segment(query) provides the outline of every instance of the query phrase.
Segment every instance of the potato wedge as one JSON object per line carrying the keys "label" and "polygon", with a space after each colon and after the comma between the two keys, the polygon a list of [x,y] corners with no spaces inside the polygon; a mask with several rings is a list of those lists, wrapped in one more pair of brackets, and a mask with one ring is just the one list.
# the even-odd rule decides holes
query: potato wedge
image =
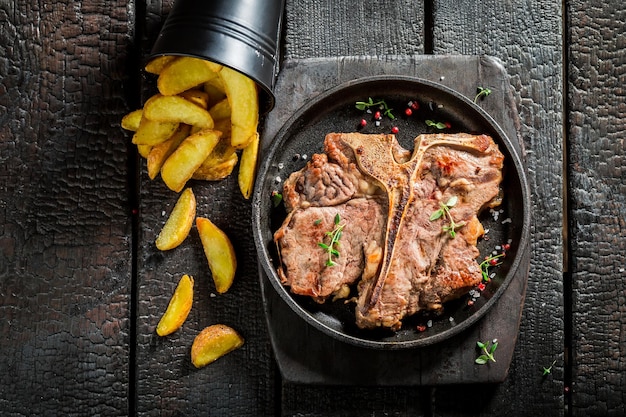
{"label": "potato wedge", "polygon": [[170,121],[164,122],[156,121],[148,119],[144,114],[142,118],[138,129],[133,136],[132,143],[138,145],[148,145],[153,146],[163,142],[172,136],[178,127],[179,123]]}
{"label": "potato wedge", "polygon": [[222,134],[221,139],[228,139],[230,145],[231,125],[230,119],[222,119],[215,121],[214,129],[219,131],[223,133]]}
{"label": "potato wedge", "polygon": [[193,290],[194,282],[193,277],[185,274],[181,278],[178,284],[165,312],[157,325],[156,332],[159,336],[165,336],[174,332],[180,328],[188,316],[191,310],[193,302]]}
{"label": "potato wedge", "polygon": [[226,354],[240,348],[244,343],[243,337],[236,331],[230,327],[222,324],[210,325],[204,329],[197,335],[192,344],[191,353],[191,361],[196,368],[201,368],[215,361]]}
{"label": "potato wedge", "polygon": [[205,109],[191,102],[180,96],[167,96],[156,94],[145,103],[143,110],[144,116],[151,120],[161,122],[174,122],[183,123],[203,128],[213,128],[214,124],[213,120],[209,112]]}
{"label": "potato wedge", "polygon": [[224,138],[222,137],[210,155],[194,173],[192,177],[194,179],[210,181],[216,181],[226,178],[233,170],[239,159],[235,150],[230,144],[230,141],[228,137]]}
{"label": "potato wedge", "polygon": [[148,158],[149,154],[151,151],[153,147],[152,145],[137,145],[137,147],[139,155],[143,157],[144,158]]}
{"label": "potato wedge", "polygon": [[160,93],[164,95],[174,95],[178,94],[202,84],[211,79],[216,77],[221,67],[220,65],[201,59],[190,57],[180,57],[165,67],[160,73],[157,82],[157,87]]}
{"label": "potato wedge", "polygon": [[223,83],[221,78],[216,73],[216,77],[207,81],[203,85],[203,90],[209,95],[210,103],[216,103],[227,97],[225,92]]}
{"label": "potato wedge", "polygon": [[255,132],[254,137],[244,149],[242,153],[238,176],[238,184],[241,192],[245,199],[249,199],[251,195],[255,180],[259,145],[259,134]]}
{"label": "potato wedge", "polygon": [[226,292],[231,286],[233,282],[237,266],[235,251],[227,235],[207,218],[199,217],[196,220],[196,225],[209,266],[217,292],[221,294]]}
{"label": "potato wedge", "polygon": [[209,110],[209,112],[214,121],[214,122],[226,119],[230,119],[231,115],[231,111],[230,106],[228,99],[225,98],[220,101],[214,104]]}
{"label": "potato wedge", "polygon": [[187,137],[169,157],[164,163],[161,169],[161,177],[165,184],[172,190],[176,192],[180,192],[196,170],[210,154],[218,142],[221,135],[221,132],[210,129],[205,129]]}
{"label": "potato wedge", "polygon": [[236,149],[242,149],[246,147],[257,130],[259,116],[258,95],[256,85],[254,81],[242,74],[227,67],[223,67],[219,73],[220,77],[224,83],[224,87],[231,109],[231,120],[232,124],[231,143]]}
{"label": "potato wedge", "polygon": [[182,141],[188,137],[191,129],[189,125],[181,124],[172,136],[166,141],[152,147],[151,148],[146,158],[147,160],[147,167],[149,178],[152,179],[156,178],[164,162],[178,147]]}
{"label": "potato wedge", "polygon": [[145,67],[146,72],[154,74],[160,74],[164,68],[178,58],[177,56],[165,55],[167,56],[160,56],[153,59],[148,62]]}
{"label": "potato wedge", "polygon": [[180,245],[189,234],[196,214],[196,199],[191,188],[187,188],[182,192],[162,229],[157,238],[155,243],[157,248],[163,251],[172,249]]}
{"label": "potato wedge", "polygon": [[208,109],[209,103],[209,97],[208,93],[207,93],[202,90],[196,89],[192,89],[183,92],[178,95],[197,105],[205,109]]}
{"label": "potato wedge", "polygon": [[143,109],[139,109],[129,113],[122,118],[121,125],[125,130],[134,131],[138,131],[142,116]]}

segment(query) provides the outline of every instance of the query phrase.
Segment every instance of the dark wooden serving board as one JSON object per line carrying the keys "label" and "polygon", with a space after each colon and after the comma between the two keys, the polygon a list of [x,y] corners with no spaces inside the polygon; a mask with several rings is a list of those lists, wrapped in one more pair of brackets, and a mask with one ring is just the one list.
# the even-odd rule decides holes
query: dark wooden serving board
{"label": "dark wooden serving board", "polygon": [[[324,334],[296,315],[278,295],[261,270],[260,275],[266,315],[271,342],[280,371],[286,383],[344,385],[433,385],[467,383],[493,383],[503,381],[507,376],[517,337],[526,288],[529,263],[529,248],[522,248],[523,259],[511,284],[493,308],[476,325],[446,341],[429,347],[399,350],[376,350],[349,345]],[[266,118],[263,137],[263,150],[267,147],[280,128],[305,101],[330,88],[347,81],[366,76],[386,74],[410,75],[441,83],[471,98],[476,94],[477,85],[487,87],[493,91],[488,100],[481,101],[481,105],[505,131],[523,158],[523,151],[518,131],[519,118],[511,93],[507,74],[498,61],[489,57],[467,56],[417,56],[392,59],[352,57],[287,61],[281,71],[275,89],[277,106]],[[478,355],[476,341],[498,339],[497,362],[483,366],[475,365],[474,360]]]}

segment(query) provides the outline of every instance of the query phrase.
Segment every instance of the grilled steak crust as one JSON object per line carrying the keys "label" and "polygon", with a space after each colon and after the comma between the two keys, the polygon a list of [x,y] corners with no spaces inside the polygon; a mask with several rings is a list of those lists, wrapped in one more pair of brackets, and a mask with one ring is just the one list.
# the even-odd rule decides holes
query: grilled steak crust
{"label": "grilled steak crust", "polygon": [[[274,237],[280,254],[281,264],[278,271],[282,281],[293,293],[311,296],[319,302],[338,294],[347,295],[346,287],[358,282],[358,296],[355,314],[357,325],[362,328],[385,327],[398,330],[403,318],[422,310],[441,310],[444,303],[464,294],[480,282],[483,276],[475,259],[479,254],[475,244],[484,231],[476,215],[484,208],[499,204],[499,187],[502,177],[503,156],[491,138],[485,135],[443,134],[417,136],[413,153],[400,147],[393,135],[369,135],[347,133],[326,135],[324,154],[315,155],[305,168],[292,174],[285,183],[283,195],[288,215]],[[317,245],[323,242],[327,231],[332,230],[336,213],[345,225],[339,245],[340,256],[334,260],[337,265],[327,266],[328,254]],[[447,217],[430,221],[430,215],[452,196],[458,197],[457,204],[450,208],[450,214],[459,227],[454,238],[445,228]]]}

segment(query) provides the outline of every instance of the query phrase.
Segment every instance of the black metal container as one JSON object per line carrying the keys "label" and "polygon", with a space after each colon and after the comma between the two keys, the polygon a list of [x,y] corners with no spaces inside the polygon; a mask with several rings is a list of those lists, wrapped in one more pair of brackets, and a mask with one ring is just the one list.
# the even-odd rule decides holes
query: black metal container
{"label": "black metal container", "polygon": [[154,44],[149,58],[166,55],[190,56],[209,60],[227,66],[244,74],[254,80],[260,87],[260,113],[270,112],[274,105],[274,96],[272,92],[278,68],[280,28],[285,0],[177,0],[166,20]]}

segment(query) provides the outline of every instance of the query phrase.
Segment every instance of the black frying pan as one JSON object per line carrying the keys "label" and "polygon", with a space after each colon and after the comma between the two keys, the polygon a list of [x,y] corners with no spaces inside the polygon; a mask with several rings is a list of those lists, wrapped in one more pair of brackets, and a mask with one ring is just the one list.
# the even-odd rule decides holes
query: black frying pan
{"label": "black frying pan", "polygon": [[[397,349],[430,345],[444,340],[466,329],[482,317],[504,292],[520,266],[521,251],[528,247],[530,206],[527,182],[522,163],[515,147],[503,131],[488,114],[466,97],[440,84],[412,77],[392,76],[377,76],[350,81],[319,95],[305,105],[285,123],[274,139],[259,168],[253,199],[253,231],[259,259],[266,277],[283,300],[304,320],[325,333],[345,342],[364,347]],[[437,127],[427,125],[426,120],[450,124],[445,132],[485,133],[492,136],[505,156],[504,180],[502,184],[504,199],[496,219],[492,213],[484,212],[480,218],[487,232],[488,239],[481,240],[478,246],[482,256],[490,255],[498,246],[509,242],[510,248],[501,265],[490,268],[490,273],[496,273],[477,298],[468,295],[446,304],[443,313],[437,316],[419,313],[403,321],[403,326],[399,331],[358,329],[355,323],[354,304],[346,304],[342,301],[319,304],[308,298],[291,294],[280,282],[276,272],[278,258],[272,234],[280,225],[286,214],[282,206],[274,207],[271,196],[274,191],[282,191],[282,182],[290,173],[302,168],[313,153],[321,153],[325,134],[332,132],[390,133],[393,126],[398,128],[397,139],[406,149],[412,149],[414,139],[418,134],[441,132]],[[367,101],[370,97],[375,100],[382,99],[394,109],[395,121],[384,118],[378,127],[369,115],[355,107],[356,101]],[[417,101],[420,107],[409,117],[403,112],[410,101]],[[368,123],[364,128],[359,123],[363,117]]]}

